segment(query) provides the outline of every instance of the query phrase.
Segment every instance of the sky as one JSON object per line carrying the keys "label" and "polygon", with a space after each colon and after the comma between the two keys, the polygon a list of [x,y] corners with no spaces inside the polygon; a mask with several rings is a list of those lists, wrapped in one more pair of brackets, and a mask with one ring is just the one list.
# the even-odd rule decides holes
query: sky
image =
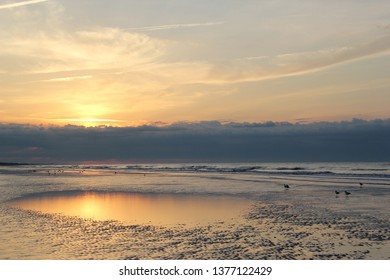
{"label": "sky", "polygon": [[[55,126],[72,134],[66,125],[88,128],[103,126],[133,130],[138,127],[169,128],[178,124],[186,124],[186,128],[193,128],[193,124],[215,122],[223,126],[235,123],[262,125],[269,123],[287,123],[296,128],[306,125],[312,129],[325,122],[335,125],[359,119],[374,125],[376,120],[390,119],[390,75],[390,2],[386,0],[365,1],[361,0],[187,0],[143,1],[119,0],[113,1],[91,0],[0,0],[0,122],[3,136],[14,128],[40,127],[49,131]],[[40,146],[27,144],[21,150]],[[49,159],[49,155],[44,154],[39,157]]]}

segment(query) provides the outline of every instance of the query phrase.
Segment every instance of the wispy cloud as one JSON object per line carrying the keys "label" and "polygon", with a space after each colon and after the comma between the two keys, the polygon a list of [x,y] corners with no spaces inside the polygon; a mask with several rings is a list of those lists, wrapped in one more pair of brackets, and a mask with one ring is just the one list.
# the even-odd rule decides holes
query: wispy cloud
{"label": "wispy cloud", "polygon": [[152,26],[142,27],[128,28],[125,30],[142,31],[148,31],[167,30],[172,29],[187,28],[200,27],[209,26],[220,25],[224,23],[223,21],[219,21],[217,22],[195,23],[191,23],[183,24],[185,23],[179,24],[166,25]]}
{"label": "wispy cloud", "polygon": [[1,70],[26,73],[47,73],[65,71],[100,69],[110,69],[126,67],[130,67],[147,63],[152,61],[159,57],[164,51],[164,44],[162,41],[155,39],[143,34],[126,32],[122,30],[111,28],[102,28],[91,31],[80,31],[73,33],[65,33],[59,32],[55,34],[47,33],[40,33],[4,34],[0,43],[0,55],[11,56],[16,58],[15,60],[23,61],[27,63],[4,62]]}
{"label": "wispy cloud", "polygon": [[37,81],[40,82],[68,82],[78,80],[83,80],[93,78],[93,76],[89,75],[84,75],[82,76],[77,76],[65,77],[55,78],[43,80]]}
{"label": "wispy cloud", "polygon": [[307,52],[282,54],[275,56],[271,56],[245,57],[230,64],[221,66],[215,66],[210,75],[210,82],[214,81],[217,83],[233,83],[240,82],[257,81],[281,78],[291,76],[297,76],[320,71],[338,65],[389,53],[390,51],[390,36],[386,36],[367,43],[349,47],[333,48]]}
{"label": "wispy cloud", "polygon": [[0,9],[7,9],[19,7],[35,4],[36,4],[49,1],[50,0],[31,0],[29,1],[25,1],[13,3],[6,4],[0,5]]}

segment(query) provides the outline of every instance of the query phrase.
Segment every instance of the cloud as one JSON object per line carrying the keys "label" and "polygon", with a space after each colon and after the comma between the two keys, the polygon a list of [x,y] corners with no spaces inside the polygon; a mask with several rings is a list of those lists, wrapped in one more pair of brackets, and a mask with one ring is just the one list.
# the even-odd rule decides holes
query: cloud
{"label": "cloud", "polygon": [[374,56],[388,54],[390,51],[390,36],[384,36],[371,42],[359,45],[339,48],[325,49],[307,52],[282,54],[271,57],[269,56],[245,57],[227,65],[214,66],[210,74],[210,81],[217,83],[231,83],[266,80],[306,74],[323,70],[327,68],[354,61],[368,58]]}
{"label": "cloud", "polygon": [[201,27],[219,25],[224,24],[224,22],[222,21],[217,21],[219,22],[215,22],[195,23],[190,23],[184,24],[186,23],[167,25],[152,26],[142,27],[128,28],[125,30],[140,31],[149,31],[168,30],[173,29],[186,28]]}
{"label": "cloud", "polygon": [[142,34],[125,32],[119,29],[111,28],[98,28],[98,29],[87,31],[79,31],[72,33],[65,33],[61,32],[51,33],[36,32],[27,34],[23,33],[4,33],[0,42],[0,56],[2,55],[6,58],[12,58],[10,63],[6,63],[1,66],[10,72],[38,73],[45,73],[84,70],[96,70],[103,69],[130,68],[136,66],[139,68],[144,64],[151,62],[160,57],[164,50],[165,44],[161,41]]}
{"label": "cloud", "polygon": [[6,4],[0,5],[0,10],[3,9],[7,9],[19,7],[35,4],[36,4],[49,1],[50,0],[31,0],[29,1],[25,1],[13,3]]}
{"label": "cloud", "polygon": [[90,75],[84,75],[82,76],[74,76],[66,77],[54,78],[45,80],[37,81],[38,82],[69,82],[77,80],[81,80],[90,79],[94,77]]}
{"label": "cloud", "polygon": [[136,72],[160,83],[159,89],[167,89],[173,85],[190,84],[225,84],[267,80],[308,74],[341,64],[374,56],[386,54],[390,51],[390,36],[385,36],[364,44],[296,53],[288,53],[271,56],[261,55],[232,60],[223,60],[218,63],[211,60],[195,60],[175,61],[168,58],[173,49],[172,45],[177,44],[152,37],[137,31],[159,30],[219,25],[225,22],[216,22],[194,23],[153,26],[125,29],[113,28],[96,28],[92,30],[82,30],[73,32],[57,31],[22,32],[13,30],[8,32],[4,29],[0,34],[0,57],[2,61],[0,72],[36,74],[44,73],[67,72],[58,76],[43,80],[55,82],[64,79],[80,76],[89,76],[91,73],[71,73],[71,71],[89,70],[91,71],[112,70],[119,73]]}
{"label": "cloud", "polygon": [[[31,162],[33,158],[43,158],[48,162],[80,162],[90,160],[96,161],[145,162],[232,162],[236,161],[247,162],[286,161],[389,161],[387,156],[390,152],[390,145],[388,140],[390,136],[390,120],[379,120],[367,121],[356,119],[348,122],[326,122],[306,124],[277,123],[273,122],[259,123],[228,123],[224,124],[216,121],[191,123],[175,123],[167,126],[153,125],[148,125],[136,127],[101,127],[87,128],[80,126],[46,127],[40,126],[4,124],[0,125],[0,161],[12,161]],[[32,150],[28,147],[37,147]]]}

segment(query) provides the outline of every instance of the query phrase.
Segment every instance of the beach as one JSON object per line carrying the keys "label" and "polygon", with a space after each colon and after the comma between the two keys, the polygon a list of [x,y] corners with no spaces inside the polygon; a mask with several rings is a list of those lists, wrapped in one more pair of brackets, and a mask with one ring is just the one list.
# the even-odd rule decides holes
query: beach
{"label": "beach", "polygon": [[3,166],[0,170],[0,259],[196,259],[317,259],[390,259],[390,165],[386,163],[304,163],[243,164],[229,164],[75,165],[41,165]]}

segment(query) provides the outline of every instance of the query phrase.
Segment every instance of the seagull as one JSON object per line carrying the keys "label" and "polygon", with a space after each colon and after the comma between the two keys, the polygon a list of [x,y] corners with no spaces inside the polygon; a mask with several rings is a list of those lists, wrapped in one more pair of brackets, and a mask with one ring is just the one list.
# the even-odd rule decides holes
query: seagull
{"label": "seagull", "polygon": [[345,192],[345,193],[347,196],[351,194],[350,192],[346,191]]}
{"label": "seagull", "polygon": [[335,189],[335,193],[337,196],[340,192],[336,190]]}
{"label": "seagull", "polygon": [[288,184],[284,184],[284,187],[285,189],[289,189],[290,188]]}

